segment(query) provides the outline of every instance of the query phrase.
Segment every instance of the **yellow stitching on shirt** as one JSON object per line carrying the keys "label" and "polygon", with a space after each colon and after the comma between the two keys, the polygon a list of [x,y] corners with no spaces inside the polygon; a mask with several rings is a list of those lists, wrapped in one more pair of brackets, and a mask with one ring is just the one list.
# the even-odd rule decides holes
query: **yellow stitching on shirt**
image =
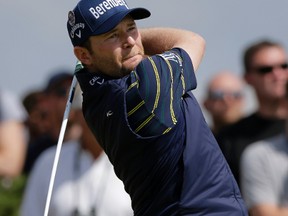
{"label": "yellow stitching on shirt", "polygon": [[150,120],[151,122],[151,120],[155,115],[153,112],[142,124],[137,127],[135,131],[136,133],[140,131]]}
{"label": "yellow stitching on shirt", "polygon": [[173,128],[169,127],[162,133],[165,134],[167,133]]}
{"label": "yellow stitching on shirt", "polygon": [[165,60],[169,68],[171,80],[170,95],[170,112],[172,121],[174,125],[177,123],[177,118],[176,120],[175,113],[173,107],[173,98],[174,100],[173,93],[173,86],[174,80],[172,70],[172,68],[169,61],[166,58]]}
{"label": "yellow stitching on shirt", "polygon": [[183,67],[181,70],[181,78],[183,91],[182,92],[182,96],[183,94],[184,96],[186,87],[185,82],[185,78],[183,74]]}
{"label": "yellow stitching on shirt", "polygon": [[138,80],[134,82],[128,87],[129,88],[125,91],[127,92],[133,88],[133,87],[137,86],[138,89],[139,85],[139,81]]}
{"label": "yellow stitching on shirt", "polygon": [[153,108],[151,112],[154,113],[154,111],[157,107],[159,102],[160,94],[160,79],[158,70],[155,64],[155,63],[151,57],[148,57],[148,59],[149,59],[151,63],[155,74],[156,80],[156,95],[154,104]]}
{"label": "yellow stitching on shirt", "polygon": [[127,115],[130,116],[131,115],[138,110],[141,106],[145,104],[146,103],[142,100],[138,105],[131,110],[129,111]]}

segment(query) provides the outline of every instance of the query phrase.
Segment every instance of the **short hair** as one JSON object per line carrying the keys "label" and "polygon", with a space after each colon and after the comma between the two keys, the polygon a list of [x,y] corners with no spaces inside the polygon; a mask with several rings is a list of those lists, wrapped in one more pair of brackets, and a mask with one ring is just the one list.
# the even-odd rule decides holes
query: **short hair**
{"label": "short hair", "polygon": [[34,90],[30,92],[25,95],[22,101],[22,102],[24,106],[24,107],[28,113],[29,115],[33,110],[36,106],[37,106],[39,102],[44,96],[43,92],[40,90]]}
{"label": "short hair", "polygon": [[253,66],[253,59],[256,54],[257,53],[261,50],[266,48],[273,47],[278,47],[283,48],[282,44],[279,43],[274,41],[266,40],[262,40],[258,42],[251,45],[244,51],[243,58],[243,62],[245,73],[247,73]]}
{"label": "short hair", "polygon": [[84,42],[80,45],[80,46],[87,49],[91,55],[92,54],[93,54],[92,46],[90,38],[89,38]]}

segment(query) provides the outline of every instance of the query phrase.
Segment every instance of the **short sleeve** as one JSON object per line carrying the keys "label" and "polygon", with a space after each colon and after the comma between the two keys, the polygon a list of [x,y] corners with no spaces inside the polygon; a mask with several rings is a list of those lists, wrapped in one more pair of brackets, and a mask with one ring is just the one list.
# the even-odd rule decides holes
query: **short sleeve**
{"label": "short sleeve", "polygon": [[260,142],[254,143],[247,147],[244,151],[241,157],[240,164],[241,186],[243,197],[249,209],[250,208],[255,205],[263,203],[277,203],[277,198],[273,189],[273,184],[269,176],[269,172],[267,169],[267,160],[265,151],[264,146],[265,142]]}
{"label": "short sleeve", "polygon": [[177,117],[181,109],[181,105],[183,97],[187,92],[195,88],[196,88],[196,79],[195,77],[192,63],[187,53],[181,49],[173,49],[161,54],[152,56],[144,59],[130,75],[129,79],[127,81],[129,86],[126,95],[126,103],[128,119],[130,125],[135,132],[140,134],[149,136],[153,135],[157,135],[168,132],[177,122]]}

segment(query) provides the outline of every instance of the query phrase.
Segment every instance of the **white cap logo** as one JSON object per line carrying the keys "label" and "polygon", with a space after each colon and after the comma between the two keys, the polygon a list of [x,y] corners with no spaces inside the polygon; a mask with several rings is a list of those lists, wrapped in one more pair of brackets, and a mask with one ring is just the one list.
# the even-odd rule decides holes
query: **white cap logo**
{"label": "white cap logo", "polygon": [[68,21],[71,26],[74,26],[75,24],[75,15],[73,11],[69,11],[68,16]]}

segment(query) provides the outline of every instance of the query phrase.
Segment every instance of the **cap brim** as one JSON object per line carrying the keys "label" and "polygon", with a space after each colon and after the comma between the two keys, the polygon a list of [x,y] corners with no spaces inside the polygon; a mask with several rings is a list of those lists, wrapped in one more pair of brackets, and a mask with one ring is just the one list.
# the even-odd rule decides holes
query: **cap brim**
{"label": "cap brim", "polygon": [[[103,34],[108,32],[114,28],[128,15],[130,15],[133,19],[138,20],[146,18],[150,16],[152,14],[147,9],[143,8],[134,8],[132,9],[131,9],[119,12],[108,19],[102,24],[100,28],[93,32],[93,35],[98,35]],[[109,25],[107,24],[108,22],[109,24]]]}

